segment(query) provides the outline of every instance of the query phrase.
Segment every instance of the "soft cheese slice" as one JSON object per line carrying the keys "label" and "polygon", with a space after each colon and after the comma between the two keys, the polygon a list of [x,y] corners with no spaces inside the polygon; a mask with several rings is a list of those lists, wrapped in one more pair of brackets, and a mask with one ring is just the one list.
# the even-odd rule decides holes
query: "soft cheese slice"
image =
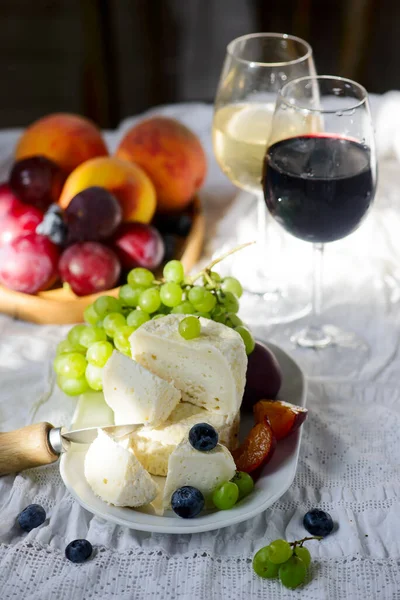
{"label": "soft cheese slice", "polygon": [[95,494],[107,503],[119,506],[137,507],[152,502],[158,494],[158,487],[150,476],[137,459],[128,443],[124,448],[124,443],[118,443],[111,437],[99,429],[97,438],[90,446],[85,456],[84,471],[86,479]]}
{"label": "soft cheese slice", "polygon": [[219,484],[230,480],[234,476],[236,469],[235,463],[231,454],[227,448],[219,443],[213,450],[206,452],[201,452],[193,448],[188,440],[183,440],[178,446],[169,458],[168,467],[168,473],[164,489],[163,504],[166,509],[170,505],[171,497],[175,490],[183,486],[188,485],[195,487],[201,491],[206,501],[206,504],[210,504],[212,493]]}
{"label": "soft cheese slice", "polygon": [[165,421],[180,401],[181,393],[171,384],[152,373],[130,358],[116,351],[114,351],[103,370],[103,391],[106,402],[114,412],[116,425],[122,424],[141,423],[156,426]]}
{"label": "soft cheese slice", "polygon": [[201,317],[201,336],[191,340],[186,340],[179,334],[178,327],[180,322],[186,315],[172,314],[159,319],[146,322],[133,333],[130,338],[132,357],[149,370],[168,381],[173,381],[175,386],[181,390],[183,400],[205,408],[210,411],[226,415],[236,415],[240,407],[244,390],[247,365],[247,358],[243,341],[238,333],[224,325]]}
{"label": "soft cheese slice", "polygon": [[189,403],[181,402],[172,412],[167,420],[161,425],[155,428],[147,426],[142,427],[134,431],[130,436],[131,444],[135,454],[147,471],[153,475],[166,476],[168,469],[168,461],[171,454],[182,440],[187,438],[190,428],[197,423],[207,422],[215,428],[219,436],[219,442],[234,451],[238,443],[238,433],[240,421],[240,412],[233,416],[227,416],[209,412],[202,408]]}

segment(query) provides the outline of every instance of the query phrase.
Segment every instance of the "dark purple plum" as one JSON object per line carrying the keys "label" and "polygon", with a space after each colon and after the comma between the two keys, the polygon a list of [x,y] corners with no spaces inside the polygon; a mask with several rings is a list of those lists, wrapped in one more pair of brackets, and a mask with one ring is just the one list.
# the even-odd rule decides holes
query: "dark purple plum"
{"label": "dark purple plum", "polygon": [[58,201],[66,176],[63,170],[54,162],[43,156],[33,156],[17,161],[14,165],[11,172],[9,182],[11,187],[18,196],[22,202],[34,206],[44,212],[53,203]]}
{"label": "dark purple plum", "polygon": [[64,215],[64,219],[68,229],[68,243],[73,243],[87,241],[101,241],[111,237],[116,231],[122,221],[122,209],[116,197],[103,187],[94,186],[83,190],[74,196],[65,211]]}
{"label": "dark purple plum", "polygon": [[282,372],[278,362],[274,354],[263,344],[257,342],[254,350],[248,357],[248,365],[247,369],[245,390],[242,405],[242,409],[248,411],[252,411],[254,404],[262,399],[275,399],[281,387],[282,379]]}

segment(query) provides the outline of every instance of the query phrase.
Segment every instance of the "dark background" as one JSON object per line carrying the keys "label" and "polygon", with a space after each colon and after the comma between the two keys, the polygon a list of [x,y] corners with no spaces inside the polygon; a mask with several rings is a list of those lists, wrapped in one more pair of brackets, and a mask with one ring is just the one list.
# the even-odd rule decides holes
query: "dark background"
{"label": "dark background", "polygon": [[372,92],[381,92],[400,87],[400,0],[271,0],[0,0],[0,68],[1,78],[0,127],[25,126],[42,115],[57,111],[77,112],[88,116],[104,127],[115,127],[121,119],[155,105],[183,101],[213,101],[227,42],[240,35],[258,31],[273,31],[291,33],[307,39],[313,47],[317,69],[320,74],[338,74],[356,79]]}

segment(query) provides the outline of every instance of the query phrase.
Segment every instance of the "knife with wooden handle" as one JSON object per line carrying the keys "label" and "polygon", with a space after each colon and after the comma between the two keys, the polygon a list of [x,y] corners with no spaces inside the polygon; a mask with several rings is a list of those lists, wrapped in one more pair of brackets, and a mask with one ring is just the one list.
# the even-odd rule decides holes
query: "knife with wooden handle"
{"label": "knife with wooden handle", "polygon": [[101,429],[115,438],[123,437],[142,425],[136,424],[88,428],[70,431],[62,427],[55,428],[48,421],[24,427],[11,432],[0,432],[0,476],[19,472],[26,469],[54,463],[62,453],[68,450],[71,442],[83,444],[90,444],[97,436],[98,430]]}

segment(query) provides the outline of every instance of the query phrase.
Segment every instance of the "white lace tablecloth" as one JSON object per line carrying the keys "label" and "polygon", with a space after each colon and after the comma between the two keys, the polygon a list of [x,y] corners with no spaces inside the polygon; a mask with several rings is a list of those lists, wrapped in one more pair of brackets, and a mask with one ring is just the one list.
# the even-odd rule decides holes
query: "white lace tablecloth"
{"label": "white lace tablecloth", "polygon": [[[309,417],[305,425],[296,480],[286,494],[267,511],[245,523],[209,533],[173,536],[138,532],[110,524],[82,509],[65,490],[56,465],[0,479],[0,600],[77,600],[180,599],[229,600],[306,598],[310,600],[400,600],[400,521],[399,500],[400,460],[400,305],[397,275],[400,253],[400,164],[391,156],[395,119],[389,137],[383,127],[378,133],[382,142],[379,192],[374,210],[358,233],[330,247],[327,271],[327,315],[332,322],[344,324],[366,338],[371,348],[369,360],[362,365],[355,359],[351,376],[343,378],[340,359],[332,365],[333,377],[320,379],[314,353],[291,348],[286,325],[267,327],[263,323],[262,308],[243,303],[243,316],[249,320],[257,333],[280,344],[296,358],[309,375]],[[76,401],[62,395],[54,386],[51,364],[55,346],[65,332],[65,327],[41,327],[14,321],[0,314],[0,430],[5,431],[43,419],[58,425],[69,423]],[[209,224],[207,255],[254,233],[254,209],[249,198],[235,197],[236,192],[219,171],[212,155],[210,130],[212,107],[194,104],[166,107],[158,111],[180,118],[200,135],[209,155],[210,170],[202,195]],[[338,528],[321,543],[310,543],[313,559],[310,582],[302,590],[288,591],[276,581],[263,580],[254,575],[250,562],[255,551],[275,538],[298,539],[306,535],[301,523],[304,513],[314,505],[330,512]],[[44,525],[26,535],[15,526],[16,515],[32,501],[44,505],[48,517]],[[81,565],[70,564],[63,555],[68,542],[79,537],[88,538],[95,547],[94,558]],[[309,247],[284,239],[289,248],[304,253],[300,262],[293,263],[305,286],[309,286]],[[0,132],[0,155],[5,173],[10,163],[10,156],[18,131]],[[124,122],[119,131],[108,135],[111,149],[130,122]],[[382,102],[374,98],[374,111],[381,120]]]}

